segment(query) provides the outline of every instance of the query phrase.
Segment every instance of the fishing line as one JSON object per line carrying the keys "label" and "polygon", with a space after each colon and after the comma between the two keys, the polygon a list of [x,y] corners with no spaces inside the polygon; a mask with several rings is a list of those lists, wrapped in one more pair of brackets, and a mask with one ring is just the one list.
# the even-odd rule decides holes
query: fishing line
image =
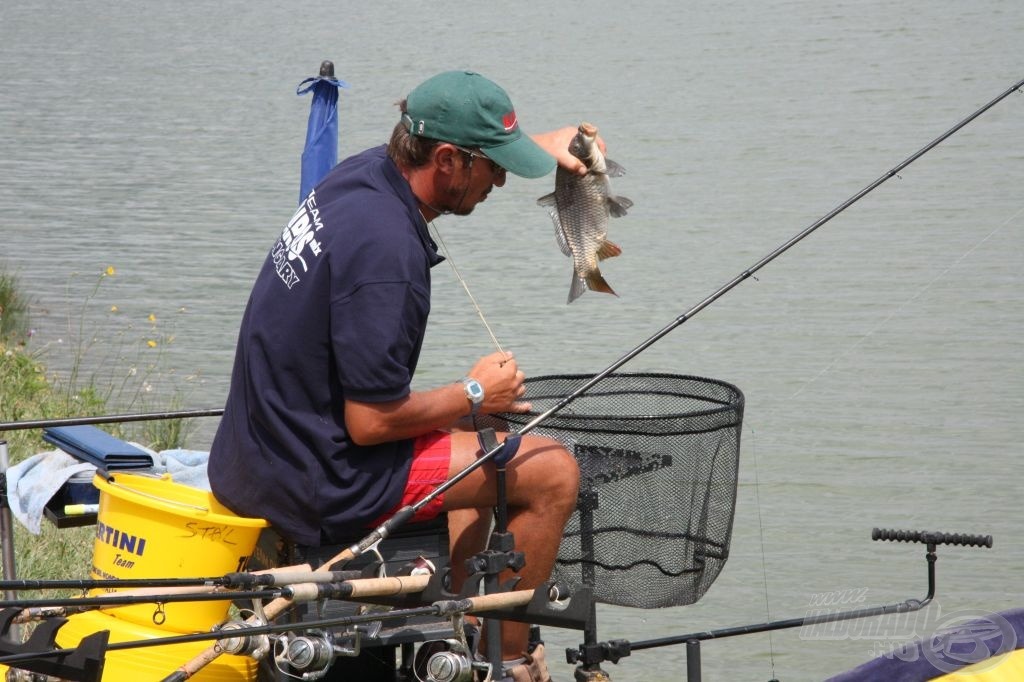
{"label": "fishing line", "polygon": [[457,268],[437,227],[431,222],[427,220],[427,225],[432,228],[443,253],[453,271],[472,303],[479,317],[491,338],[498,351],[504,355],[508,355],[501,346],[492,329],[488,323],[480,307],[464,279]]}
{"label": "fishing line", "polygon": [[[828,373],[841,361],[849,356],[874,334],[905,309],[922,296],[951,271],[994,236],[1024,213],[1024,207],[1020,207],[1014,214],[997,226],[918,290],[915,294],[903,302],[854,343],[837,356],[814,376],[808,380],[783,403],[788,403],[801,394],[824,375]],[[754,429],[748,425],[747,429],[750,434],[754,477],[755,504],[757,511],[759,527],[766,615],[767,620],[771,621],[768,590],[764,536],[764,527],[759,496],[760,487],[758,465],[758,460]],[[771,672],[771,678],[775,677],[773,640],[771,631],[768,631]],[[773,409],[764,416],[767,421],[775,414]]]}
{"label": "fishing line", "polygon": [[[658,331],[646,339],[519,429],[513,436],[521,437],[566,407],[621,367],[706,308],[815,231],[1011,94],[1020,90],[1024,83],[1022,79],[956,124],[822,217],[789,239]],[[403,507],[385,523],[329,562],[346,561],[359,555],[389,536],[393,529],[402,525],[418,511],[464,479],[477,469],[496,457],[504,446],[504,442],[489,450],[427,494],[414,504]]]}
{"label": "fishing line", "polygon": [[995,228],[929,281],[912,296],[903,302],[854,343],[838,355],[813,377],[805,382],[797,391],[790,396],[789,400],[795,398],[805,391],[808,387],[824,375],[832,370],[835,365],[849,356],[881,328],[887,324],[898,314],[922,296],[970,255],[1024,212],[1024,206],[1006,220]]}
{"label": "fishing line", "polygon": [[[1024,86],[1022,79],[938,137],[818,220],[791,238],[665,326],[646,339],[523,426],[503,442],[492,447],[416,502],[402,507],[380,526],[362,539],[327,561],[325,565],[343,564],[374,548],[397,528],[409,521],[417,512],[459,483],[483,465],[496,459],[510,441],[515,441],[566,407],[628,362],[760,270],[823,225],[842,212],[1009,95]],[[219,651],[208,649],[195,657],[166,680],[183,681],[220,655]]]}

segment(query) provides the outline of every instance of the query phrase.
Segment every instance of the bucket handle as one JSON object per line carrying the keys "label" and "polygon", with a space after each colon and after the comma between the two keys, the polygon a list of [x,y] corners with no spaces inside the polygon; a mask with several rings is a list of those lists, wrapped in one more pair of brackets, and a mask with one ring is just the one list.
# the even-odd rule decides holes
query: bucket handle
{"label": "bucket handle", "polygon": [[155,501],[190,509],[203,512],[211,512],[208,506],[195,505],[180,501],[163,498],[159,496],[141,491],[116,481],[110,477],[108,484],[123,488],[132,493]]}

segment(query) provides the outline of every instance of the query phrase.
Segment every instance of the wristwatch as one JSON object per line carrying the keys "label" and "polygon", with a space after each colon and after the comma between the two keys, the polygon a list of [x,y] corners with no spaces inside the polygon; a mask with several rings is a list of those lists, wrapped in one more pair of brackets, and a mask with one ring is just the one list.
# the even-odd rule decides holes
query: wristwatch
{"label": "wristwatch", "polygon": [[471,415],[477,415],[484,400],[484,390],[481,384],[476,380],[465,376],[462,381],[467,399],[471,402]]}

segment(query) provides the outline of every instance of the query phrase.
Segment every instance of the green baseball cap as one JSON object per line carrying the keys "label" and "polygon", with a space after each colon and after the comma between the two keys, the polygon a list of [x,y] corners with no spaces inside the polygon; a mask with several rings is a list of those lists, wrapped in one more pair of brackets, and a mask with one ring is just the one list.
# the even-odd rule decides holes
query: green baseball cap
{"label": "green baseball cap", "polygon": [[489,158],[508,171],[525,178],[540,178],[555,169],[555,159],[521,131],[513,106],[506,92],[498,85],[477,73],[469,71],[449,71],[437,75],[420,84],[408,95],[402,120],[412,135],[479,149]]}

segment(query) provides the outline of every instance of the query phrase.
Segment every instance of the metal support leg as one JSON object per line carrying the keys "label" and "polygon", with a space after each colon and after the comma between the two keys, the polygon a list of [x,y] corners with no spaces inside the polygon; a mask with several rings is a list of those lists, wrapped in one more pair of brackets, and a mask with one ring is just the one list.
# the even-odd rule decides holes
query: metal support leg
{"label": "metal support leg", "polygon": [[687,682],[701,682],[701,663],[700,640],[692,639],[686,642],[687,672]]}
{"label": "metal support leg", "polygon": [[[13,519],[7,499],[6,490],[0,492],[3,502],[0,506],[0,546],[3,578],[7,580],[16,580]],[[5,474],[9,467],[8,447],[6,440],[0,440],[0,474]],[[16,598],[15,592],[7,589],[4,593],[5,599],[12,600]]]}

